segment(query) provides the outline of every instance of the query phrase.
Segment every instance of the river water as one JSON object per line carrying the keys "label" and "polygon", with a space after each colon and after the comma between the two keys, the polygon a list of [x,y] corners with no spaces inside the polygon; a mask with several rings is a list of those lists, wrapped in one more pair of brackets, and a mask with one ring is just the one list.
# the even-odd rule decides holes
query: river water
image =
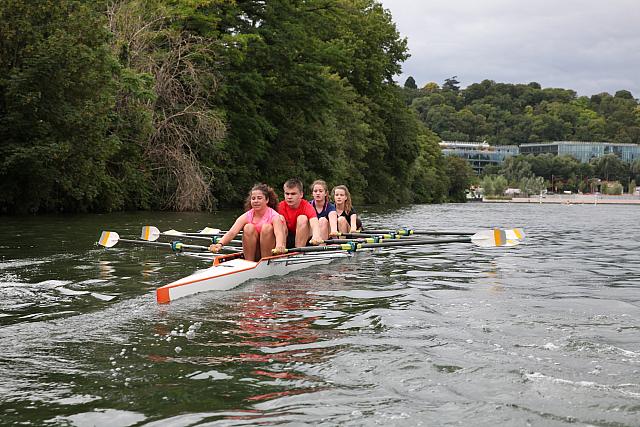
{"label": "river water", "polygon": [[524,227],[528,239],[516,248],[486,249],[463,244],[386,249],[278,278],[249,282],[231,291],[202,294],[159,306],[154,299],[153,289],[204,266],[202,262],[153,248],[119,245],[108,250],[94,245],[102,229],[118,231],[122,237],[138,236],[141,226],[152,223],[162,229],[194,230],[206,226],[229,227],[236,212],[223,212],[215,215],[150,213],[14,218],[0,218],[0,411],[3,425],[191,426],[196,425],[381,425],[640,426],[640,266],[638,206],[460,204],[456,205],[418,205],[395,210],[364,209],[365,224],[385,227],[411,226],[417,229],[478,230],[493,227]]}

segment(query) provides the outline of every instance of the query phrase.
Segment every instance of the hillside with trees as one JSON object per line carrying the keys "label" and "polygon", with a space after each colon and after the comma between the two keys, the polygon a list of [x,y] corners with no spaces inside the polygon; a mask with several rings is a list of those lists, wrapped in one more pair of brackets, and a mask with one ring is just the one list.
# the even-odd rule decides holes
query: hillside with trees
{"label": "hillside with trees", "polygon": [[556,141],[591,141],[640,144],[640,105],[629,91],[621,90],[612,95],[605,93],[589,96],[577,96],[576,92],[569,89],[543,88],[537,83],[519,84],[497,83],[488,79],[461,89],[455,76],[446,80],[441,86],[435,83],[428,83],[419,89],[411,76],[404,84],[405,100],[419,116],[420,120],[443,140],[484,141],[492,145],[518,145],[524,143]]}

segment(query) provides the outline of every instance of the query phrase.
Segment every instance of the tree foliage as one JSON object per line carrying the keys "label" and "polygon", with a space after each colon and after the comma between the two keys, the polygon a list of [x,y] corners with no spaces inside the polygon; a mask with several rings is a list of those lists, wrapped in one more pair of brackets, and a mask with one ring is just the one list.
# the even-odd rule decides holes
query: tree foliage
{"label": "tree foliage", "polygon": [[407,102],[416,110],[424,124],[445,140],[486,141],[493,145],[508,145],[556,140],[579,141],[598,141],[640,144],[640,108],[638,102],[629,91],[622,90],[613,95],[603,93],[589,97],[578,97],[575,91],[566,89],[542,88],[538,83],[520,84],[497,83],[491,80],[475,83],[461,90],[455,76],[445,80],[441,89],[433,83],[417,91],[405,89]]}
{"label": "tree foliage", "polygon": [[7,0],[0,7],[0,133],[0,207],[17,212],[60,211],[83,211],[102,208],[112,208],[121,204],[123,192],[115,177],[106,172],[108,161],[119,149],[119,141],[108,133],[111,112],[115,102],[116,88],[114,77],[119,70],[107,47],[108,33],[104,28],[104,20],[79,1],[59,1],[27,2]]}
{"label": "tree foliage", "polygon": [[9,212],[66,210],[70,211],[154,208],[181,210],[207,209],[240,202],[251,185],[261,180],[277,187],[292,175],[308,181],[323,177],[330,185],[348,184],[357,203],[437,202],[446,200],[451,193],[446,164],[437,145],[438,139],[421,125],[417,116],[407,107],[405,94],[393,81],[407,55],[407,41],[400,37],[388,11],[375,0],[276,0],[272,1],[184,0],[141,0],[33,2],[5,1],[0,6],[0,138],[1,211]]}

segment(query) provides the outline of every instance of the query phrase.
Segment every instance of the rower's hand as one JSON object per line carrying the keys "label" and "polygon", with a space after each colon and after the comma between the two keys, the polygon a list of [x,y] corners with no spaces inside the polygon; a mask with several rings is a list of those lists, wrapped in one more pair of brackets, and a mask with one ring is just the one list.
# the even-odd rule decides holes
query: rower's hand
{"label": "rower's hand", "polygon": [[361,233],[359,232],[361,231],[355,228],[351,228],[350,233],[351,234]]}
{"label": "rower's hand", "polygon": [[209,246],[209,251],[213,253],[217,253],[222,249],[223,245],[219,243],[217,243]]}
{"label": "rower's hand", "polygon": [[312,245],[316,246],[320,245],[324,243],[324,240],[320,239],[317,239],[313,238],[308,242]]}
{"label": "rower's hand", "polygon": [[340,232],[336,231],[332,232],[330,232],[329,237],[332,238],[336,238],[340,236]]}
{"label": "rower's hand", "polygon": [[281,246],[280,247],[276,247],[271,251],[273,255],[279,255],[287,253],[287,249],[285,247]]}

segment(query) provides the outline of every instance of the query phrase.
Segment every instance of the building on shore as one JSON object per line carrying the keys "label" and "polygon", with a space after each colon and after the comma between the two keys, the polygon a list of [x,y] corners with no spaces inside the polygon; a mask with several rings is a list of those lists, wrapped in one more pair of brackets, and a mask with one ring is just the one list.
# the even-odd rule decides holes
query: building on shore
{"label": "building on shore", "polygon": [[541,143],[527,143],[516,145],[492,146],[484,142],[441,141],[440,145],[442,152],[445,156],[455,156],[465,159],[477,174],[481,174],[485,167],[489,165],[500,166],[508,157],[520,154],[530,155],[549,154],[558,155],[569,155],[584,163],[608,154],[615,154],[623,161],[629,163],[640,158],[640,145],[621,143],[597,142],[563,141],[557,141]]}
{"label": "building on shore", "polygon": [[501,165],[504,161],[506,157],[518,155],[519,151],[517,145],[492,146],[484,142],[480,142],[443,141],[439,144],[445,156],[456,156],[466,160],[477,174],[481,174],[484,168],[489,165]]}
{"label": "building on shore", "polygon": [[640,159],[640,145],[621,143],[597,142],[561,141],[555,141],[546,143],[528,143],[519,145],[520,153],[537,155],[548,153],[556,155],[569,155],[584,163],[588,163],[591,160],[609,154],[614,154],[620,158],[624,162],[630,163],[637,159]]}

